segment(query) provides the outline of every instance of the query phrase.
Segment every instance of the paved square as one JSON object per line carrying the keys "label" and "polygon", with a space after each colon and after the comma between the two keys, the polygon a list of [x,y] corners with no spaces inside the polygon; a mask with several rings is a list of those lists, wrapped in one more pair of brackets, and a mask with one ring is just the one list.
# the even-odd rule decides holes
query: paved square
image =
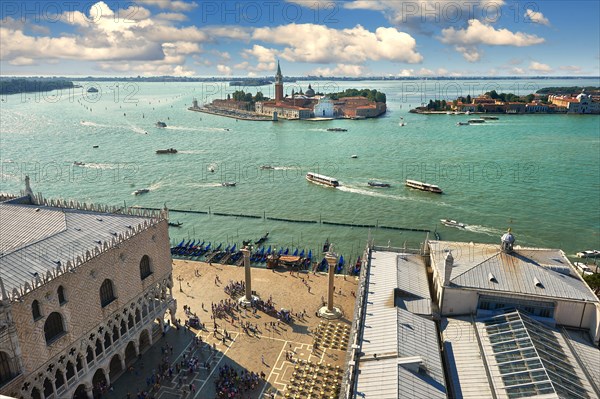
{"label": "paved square", "polygon": [[[348,330],[354,305],[357,282],[355,277],[335,276],[335,306],[343,310],[343,318],[330,323],[315,316],[327,296],[327,276],[323,274],[292,273],[282,270],[252,269],[252,289],[265,302],[271,300],[275,310],[288,309],[294,319],[289,323],[278,322],[275,314],[241,309],[231,309],[225,318],[211,319],[211,305],[225,304],[231,297],[223,290],[229,283],[243,281],[245,268],[189,261],[175,260],[173,264],[174,287],[173,293],[178,302],[177,317],[183,325],[188,318],[183,306],[189,310],[189,315],[197,314],[205,329],[187,328],[171,329],[114,384],[114,390],[108,393],[107,398],[126,398],[129,392],[134,399],[140,390],[149,392],[149,397],[160,399],[185,398],[218,398],[217,383],[226,365],[236,370],[238,374],[247,371],[245,378],[251,381],[250,372],[257,373],[255,388],[240,392],[243,398],[256,398],[283,397],[284,393],[303,386],[307,388],[299,397],[320,397],[321,385],[332,386],[339,385],[339,381],[345,357],[345,345],[323,345],[324,340],[346,343],[344,332]],[[172,370],[163,369],[164,376],[158,385],[147,379],[159,371],[159,364],[171,346],[173,351],[166,359]],[[317,348],[313,347],[316,338],[321,343]],[[307,392],[312,388],[315,393],[311,395]],[[323,331],[328,331],[330,335],[323,335]]]}

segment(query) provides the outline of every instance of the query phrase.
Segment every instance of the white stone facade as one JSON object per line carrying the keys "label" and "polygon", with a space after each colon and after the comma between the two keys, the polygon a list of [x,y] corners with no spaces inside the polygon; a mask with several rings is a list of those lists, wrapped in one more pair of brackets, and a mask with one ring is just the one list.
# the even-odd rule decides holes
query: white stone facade
{"label": "white stone facade", "polygon": [[330,118],[334,117],[334,104],[331,99],[327,97],[322,97],[319,101],[314,108],[314,117],[325,117]]}

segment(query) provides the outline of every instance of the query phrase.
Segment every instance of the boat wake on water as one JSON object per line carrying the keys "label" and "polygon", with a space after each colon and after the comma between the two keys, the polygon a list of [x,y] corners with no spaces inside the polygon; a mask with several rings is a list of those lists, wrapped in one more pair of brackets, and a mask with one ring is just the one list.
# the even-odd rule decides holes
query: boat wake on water
{"label": "boat wake on water", "polygon": [[490,236],[498,236],[502,235],[505,231],[497,228],[489,227],[478,225],[466,225],[464,229],[472,232],[489,235]]}
{"label": "boat wake on water", "polygon": [[179,150],[178,153],[181,154],[204,154],[208,152],[207,150]]}
{"label": "boat wake on water", "polygon": [[104,124],[101,124],[89,121],[80,121],[80,125],[82,126],[93,127],[102,127],[111,128],[112,126]]}
{"label": "boat wake on water", "polygon": [[[340,182],[341,185],[335,188],[341,191],[374,197],[384,198],[401,201],[410,201],[421,202],[430,204],[433,202],[418,198],[414,198],[407,196],[392,194],[384,193],[377,190],[370,190],[357,187],[351,186],[342,182]],[[440,201],[436,201],[435,204],[436,205],[448,207],[453,207],[446,203]]]}
{"label": "boat wake on water", "polygon": [[83,163],[75,165],[76,166],[84,168],[97,169],[115,169],[120,168],[118,164],[98,163]]}
{"label": "boat wake on water", "polygon": [[188,187],[199,188],[219,187],[222,187],[222,183],[189,183],[185,185]]}

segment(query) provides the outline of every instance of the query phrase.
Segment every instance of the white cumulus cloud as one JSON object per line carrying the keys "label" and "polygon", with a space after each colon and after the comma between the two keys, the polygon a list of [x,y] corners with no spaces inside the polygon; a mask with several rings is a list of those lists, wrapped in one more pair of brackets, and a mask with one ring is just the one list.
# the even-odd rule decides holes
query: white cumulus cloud
{"label": "white cumulus cloud", "polygon": [[518,47],[529,46],[544,43],[544,39],[535,35],[518,32],[512,32],[507,29],[495,29],[492,25],[487,25],[475,19],[468,20],[468,27],[465,29],[456,29],[452,27],[442,30],[441,42],[446,44],[465,45],[475,45],[480,44],[493,45],[514,46]]}
{"label": "white cumulus cloud", "polygon": [[291,62],[326,63],[341,63],[360,64],[370,60],[385,60],[412,63],[420,63],[424,57],[416,51],[416,40],[411,36],[394,28],[379,27],[373,33],[360,25],[346,29],[334,29],[326,26],[313,24],[292,24],[272,28],[268,27],[258,28],[254,30],[252,38],[260,41],[284,45],[285,47],[281,53],[281,57]]}
{"label": "white cumulus cloud", "polygon": [[365,75],[365,70],[364,66],[359,65],[341,64],[337,64],[335,68],[327,67],[317,68],[309,73],[309,75],[332,76],[349,76],[347,77],[360,76]]}
{"label": "white cumulus cloud", "polygon": [[531,21],[531,22],[540,24],[548,26],[550,25],[550,22],[541,12],[537,12],[530,9],[527,9],[524,15],[526,21]]}
{"label": "white cumulus cloud", "polygon": [[549,65],[541,63],[536,61],[532,61],[529,66],[529,69],[535,72],[542,73],[544,73],[543,74],[552,72],[552,68]]}

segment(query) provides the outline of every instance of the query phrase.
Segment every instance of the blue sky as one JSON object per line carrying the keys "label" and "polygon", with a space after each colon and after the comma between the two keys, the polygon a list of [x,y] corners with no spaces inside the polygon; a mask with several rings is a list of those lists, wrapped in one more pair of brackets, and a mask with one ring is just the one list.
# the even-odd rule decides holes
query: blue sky
{"label": "blue sky", "polygon": [[362,76],[503,76],[512,75],[535,76],[598,76],[600,72],[600,1],[534,1],[518,2],[507,0],[352,0],[335,2],[321,0],[251,1],[165,0],[128,1],[16,1],[4,0],[0,5],[0,71],[2,75],[209,76],[273,76],[276,60],[280,60],[285,75]]}

